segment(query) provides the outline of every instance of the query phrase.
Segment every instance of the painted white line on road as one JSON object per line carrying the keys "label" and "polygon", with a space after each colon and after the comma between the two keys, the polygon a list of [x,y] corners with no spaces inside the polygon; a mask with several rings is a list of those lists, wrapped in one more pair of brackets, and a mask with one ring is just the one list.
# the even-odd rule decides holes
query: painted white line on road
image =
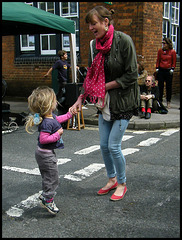
{"label": "painted white line on road", "polygon": [[83,155],[85,155],[100,149],[100,145],[94,145],[92,146],[91,146],[87,148],[85,148],[81,150],[75,152],[74,154]]}
{"label": "painted white line on road", "polygon": [[[28,197],[27,199],[20,202],[20,203],[13,206],[7,211],[6,212],[9,216],[14,217],[19,217],[23,215],[24,209],[30,209],[38,205],[38,204],[40,200],[38,198],[42,191],[40,191],[40,192]],[[103,164],[93,163],[83,169],[79,170],[74,172],[74,174],[79,175],[79,177],[71,174],[67,175],[64,176],[64,178],[74,181],[81,181],[87,177],[91,176],[94,173],[98,171],[106,165]]]}
{"label": "painted white line on road", "polygon": [[129,139],[134,137],[135,136],[128,135],[124,135],[122,141],[126,141],[129,140]]}
{"label": "painted white line on road", "polygon": [[134,131],[133,134],[142,134],[146,133],[146,131]]}
{"label": "painted white line on road", "polygon": [[6,210],[7,215],[9,215],[11,217],[19,217],[23,214],[24,210],[20,208],[18,208],[14,206],[12,207],[7,211]]}
{"label": "painted white line on road", "polygon": [[67,174],[63,177],[66,179],[73,181],[81,181],[86,178],[84,177],[78,177],[71,174]]}
{"label": "painted white line on road", "polygon": [[165,136],[169,136],[173,134],[174,133],[178,132],[180,130],[178,129],[171,129],[169,130],[168,130],[160,134],[160,135]]}
{"label": "painted white line on road", "polygon": [[125,148],[127,149],[123,149],[122,152],[124,156],[135,153],[136,152],[141,151],[139,149],[133,148]]}
{"label": "painted white line on road", "polygon": [[98,171],[106,165],[102,164],[92,163],[94,164],[90,164],[87,168],[86,166],[85,168],[74,172],[74,174],[76,174],[88,177],[93,174],[93,173]]}
{"label": "painted white line on road", "polygon": [[[39,168],[29,169],[20,168],[7,166],[3,166],[2,168],[6,170],[9,170],[17,172],[24,173],[32,175],[40,175],[40,173]],[[60,165],[64,164],[72,160],[68,158],[59,158],[58,161],[58,163],[56,164]]]}
{"label": "painted white line on road", "polygon": [[1,167],[6,170],[9,170],[17,172],[24,173],[32,175],[40,175],[40,172],[38,168],[31,169],[27,169],[14,167],[6,166]]}
{"label": "painted white line on road", "polygon": [[28,197],[26,200],[24,200],[17,204],[13,206],[8,210],[6,212],[9,216],[14,217],[19,217],[23,214],[24,210],[24,208],[26,209],[30,209],[38,205],[38,204],[40,200],[38,199],[39,195],[43,192],[41,190],[40,192]]}
{"label": "painted white line on road", "polygon": [[160,139],[161,141],[161,138],[150,138],[148,139],[143,141],[138,144],[138,146],[150,146],[157,143]]}
{"label": "painted white line on road", "polygon": [[[64,176],[64,178],[72,181],[81,181],[87,177],[91,176],[94,173],[98,171],[102,168],[106,166],[103,164],[94,163],[82,169],[76,171],[72,174],[68,174]],[[75,176],[78,175],[80,176]]]}
{"label": "painted white line on road", "polygon": [[59,158],[56,160],[58,160],[57,164],[60,165],[64,164],[72,160],[68,158]]}

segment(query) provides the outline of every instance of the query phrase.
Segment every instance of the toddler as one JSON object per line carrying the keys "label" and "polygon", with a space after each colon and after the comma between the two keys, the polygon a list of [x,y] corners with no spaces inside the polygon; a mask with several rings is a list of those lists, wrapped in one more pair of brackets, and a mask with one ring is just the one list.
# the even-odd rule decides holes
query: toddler
{"label": "toddler", "polygon": [[59,210],[54,202],[54,198],[56,194],[55,190],[57,189],[59,180],[58,175],[58,169],[56,155],[53,149],[60,149],[64,148],[64,144],[62,139],[63,129],[61,126],[61,123],[66,121],[71,118],[73,113],[70,108],[66,114],[57,116],[52,112],[56,109],[57,104],[56,97],[54,90],[46,86],[42,86],[35,89],[32,93],[28,98],[28,106],[33,115],[30,114],[26,119],[25,128],[28,133],[33,133],[32,129],[31,129],[34,125],[38,125],[39,136],[38,137],[38,144],[37,148],[35,152],[35,157],[38,164],[39,168],[42,178],[42,189],[43,191],[39,198],[41,200],[40,204],[45,208],[52,214],[58,214]]}

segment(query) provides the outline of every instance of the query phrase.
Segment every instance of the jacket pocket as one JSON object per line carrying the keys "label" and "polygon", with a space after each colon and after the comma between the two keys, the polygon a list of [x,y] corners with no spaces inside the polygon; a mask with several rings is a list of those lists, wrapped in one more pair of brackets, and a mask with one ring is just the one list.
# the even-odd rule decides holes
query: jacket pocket
{"label": "jacket pocket", "polygon": [[133,84],[133,87],[130,87],[124,90],[121,88],[118,89],[112,93],[111,106],[111,111],[116,114],[118,114],[122,112],[126,112],[134,109],[138,107],[138,93],[137,88],[136,90]]}
{"label": "jacket pocket", "polygon": [[124,111],[128,111],[128,110],[132,109],[132,104],[134,100],[134,94],[133,89],[129,88],[130,89],[122,90],[122,89],[118,91],[118,95],[117,108],[123,112]]}

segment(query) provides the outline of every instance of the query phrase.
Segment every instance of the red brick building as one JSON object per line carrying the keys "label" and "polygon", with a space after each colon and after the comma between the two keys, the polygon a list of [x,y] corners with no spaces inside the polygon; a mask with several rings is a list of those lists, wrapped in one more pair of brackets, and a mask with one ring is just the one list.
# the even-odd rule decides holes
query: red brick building
{"label": "red brick building", "polygon": [[[89,42],[93,37],[92,33],[88,30],[88,26],[85,22],[85,14],[96,5],[102,5],[109,9],[115,9],[114,20],[114,24],[115,30],[122,31],[131,36],[135,45],[137,55],[140,55],[144,57],[145,68],[149,74],[153,74],[155,71],[155,67],[158,49],[162,47],[162,39],[164,35],[164,2],[112,2],[112,4],[101,2],[80,2],[74,7],[77,7],[77,54],[78,58],[77,65],[87,67],[89,46]],[[21,52],[19,40],[20,36],[2,36],[2,74],[8,85],[7,95],[10,96],[27,97],[33,89],[40,85],[45,85],[52,86],[52,81],[51,76],[46,79],[43,76],[52,65],[57,58],[56,54],[59,49],[62,49],[63,41],[60,34],[56,34],[56,53],[40,55],[40,49],[28,52]],[[173,94],[180,93],[180,66],[179,45],[177,51],[177,66],[174,72],[173,81]],[[65,3],[53,2],[55,9],[55,14],[60,14],[60,8],[62,8],[62,13],[66,12],[71,3]],[[40,41],[40,36],[35,36],[35,40]],[[177,2],[177,9],[179,6]]]}

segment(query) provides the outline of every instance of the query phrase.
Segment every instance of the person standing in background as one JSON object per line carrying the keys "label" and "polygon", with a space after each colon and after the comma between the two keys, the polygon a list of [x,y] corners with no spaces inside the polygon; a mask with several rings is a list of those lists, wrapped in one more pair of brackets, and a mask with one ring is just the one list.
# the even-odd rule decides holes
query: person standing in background
{"label": "person standing in background", "polygon": [[164,82],[166,82],[166,95],[167,107],[170,108],[171,97],[172,93],[172,86],[173,72],[176,66],[176,53],[174,49],[173,50],[172,41],[168,38],[164,38],[162,42],[163,46],[163,48],[158,50],[158,52],[156,66],[157,77],[159,89],[159,99],[162,103],[163,98]]}
{"label": "person standing in background", "polygon": [[71,66],[67,61],[67,52],[63,50],[59,50],[58,53],[58,57],[59,55],[60,59],[56,61],[54,65],[52,66],[44,76],[45,77],[46,77],[55,69],[59,70],[58,71],[57,82],[58,80],[59,85],[59,89],[57,95],[57,99],[61,104],[64,100],[65,89],[65,85],[67,84],[67,69],[71,67]]}

